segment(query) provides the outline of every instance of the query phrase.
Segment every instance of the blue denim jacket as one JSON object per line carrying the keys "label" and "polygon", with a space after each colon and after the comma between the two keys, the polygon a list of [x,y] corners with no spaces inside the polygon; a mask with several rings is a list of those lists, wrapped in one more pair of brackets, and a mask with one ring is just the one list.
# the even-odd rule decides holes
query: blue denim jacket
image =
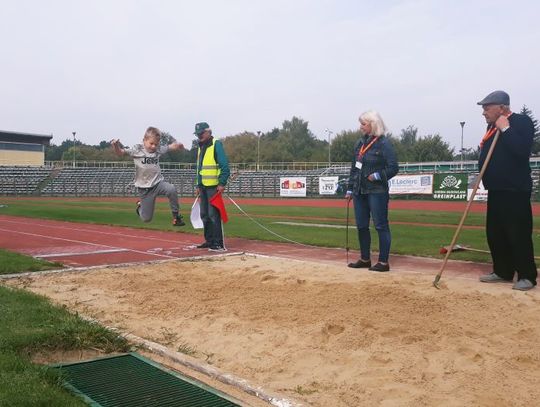
{"label": "blue denim jacket", "polygon": [[[355,194],[379,193],[388,191],[388,181],[398,173],[399,169],[398,162],[391,141],[382,135],[360,159],[359,151],[363,145],[367,146],[373,139],[373,136],[364,136],[355,146],[351,167],[348,187],[348,191],[352,191]],[[378,179],[373,181],[368,180],[368,175],[379,173]],[[358,169],[355,163],[360,160],[362,164],[362,168]]]}

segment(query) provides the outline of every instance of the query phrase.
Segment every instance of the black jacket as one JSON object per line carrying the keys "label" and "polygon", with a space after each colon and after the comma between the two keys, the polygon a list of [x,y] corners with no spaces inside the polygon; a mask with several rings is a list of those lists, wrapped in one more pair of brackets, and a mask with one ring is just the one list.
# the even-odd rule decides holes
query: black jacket
{"label": "black jacket", "polygon": [[[528,116],[516,113],[512,113],[508,118],[510,126],[505,132],[501,132],[489,163],[483,177],[484,187],[489,190],[505,190],[528,191],[532,190],[532,183],[530,166],[529,161],[534,135],[534,126],[532,121]],[[491,137],[481,148],[479,160],[479,168],[481,168],[485,161],[489,149],[495,137]]]}

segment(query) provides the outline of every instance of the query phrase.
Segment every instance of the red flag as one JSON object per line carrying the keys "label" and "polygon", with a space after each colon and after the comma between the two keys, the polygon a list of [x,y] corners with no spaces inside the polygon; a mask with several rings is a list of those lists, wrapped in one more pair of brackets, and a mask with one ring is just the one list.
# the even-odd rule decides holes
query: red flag
{"label": "red flag", "polygon": [[222,193],[215,193],[213,197],[209,200],[210,204],[216,208],[217,208],[221,216],[222,221],[227,224],[228,218],[228,217],[222,195]]}

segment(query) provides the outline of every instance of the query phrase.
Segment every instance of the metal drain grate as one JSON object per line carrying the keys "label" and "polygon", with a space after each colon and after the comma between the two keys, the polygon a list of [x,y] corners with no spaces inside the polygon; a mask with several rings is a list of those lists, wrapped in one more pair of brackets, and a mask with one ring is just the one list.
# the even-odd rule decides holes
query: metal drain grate
{"label": "metal drain grate", "polygon": [[239,406],[226,396],[215,389],[170,371],[151,361],[135,353],[129,353],[115,356],[68,364],[55,365],[54,367],[60,369],[64,377],[66,387],[83,397],[90,405],[106,407],[163,407],[167,406],[196,407],[222,407]]}

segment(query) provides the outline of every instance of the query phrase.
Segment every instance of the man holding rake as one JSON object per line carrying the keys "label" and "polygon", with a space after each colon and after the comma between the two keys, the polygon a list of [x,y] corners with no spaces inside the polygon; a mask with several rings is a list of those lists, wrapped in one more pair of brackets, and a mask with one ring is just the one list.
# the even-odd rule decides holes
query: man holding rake
{"label": "man holding rake", "polygon": [[[537,275],[532,238],[532,212],[531,203],[532,181],[529,161],[534,135],[534,124],[528,116],[510,112],[510,97],[506,92],[498,90],[491,93],[477,104],[482,106],[484,116],[488,125],[487,131],[480,144],[479,168],[481,168],[485,161],[491,145],[498,140],[482,179],[488,193],[486,228],[487,239],[493,262],[493,272],[480,277],[480,282],[512,282],[516,271],[518,276],[513,289],[525,291],[533,288],[537,283]],[[493,134],[500,131],[498,139]]]}

